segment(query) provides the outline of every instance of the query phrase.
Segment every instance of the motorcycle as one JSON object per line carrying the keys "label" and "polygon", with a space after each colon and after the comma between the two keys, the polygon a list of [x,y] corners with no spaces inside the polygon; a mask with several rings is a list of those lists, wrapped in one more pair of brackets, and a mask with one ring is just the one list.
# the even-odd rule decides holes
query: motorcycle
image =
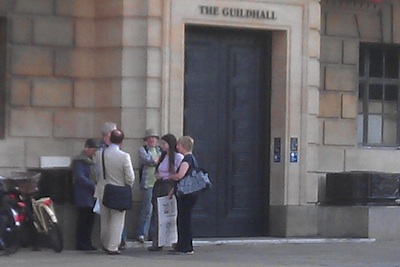
{"label": "motorcycle", "polygon": [[24,220],[24,211],[23,213],[24,203],[18,201],[15,193],[11,190],[7,190],[4,181],[5,178],[0,176],[0,248],[4,253],[8,255],[14,253],[18,250],[20,244],[19,242],[21,230],[22,223]]}
{"label": "motorcycle", "polygon": [[38,240],[40,234],[45,235],[48,239],[50,245],[55,252],[61,252],[63,249],[63,241],[61,229],[59,225],[51,198],[47,197],[36,198],[38,191],[38,183],[40,179],[40,173],[30,172],[21,172],[19,173],[13,173],[14,176],[5,180],[8,182],[8,187],[13,194],[15,201],[16,218],[20,227],[18,233],[18,243],[24,246],[32,245],[34,250],[37,250]]}

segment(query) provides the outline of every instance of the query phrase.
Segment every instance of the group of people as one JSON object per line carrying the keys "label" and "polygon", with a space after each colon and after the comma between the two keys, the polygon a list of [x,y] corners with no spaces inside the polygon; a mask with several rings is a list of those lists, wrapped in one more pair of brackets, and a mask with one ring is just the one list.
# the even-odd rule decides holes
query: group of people
{"label": "group of people", "polygon": [[119,186],[127,185],[132,186],[135,178],[130,155],[120,149],[124,139],[124,133],[118,129],[115,123],[107,122],[101,127],[102,137],[100,143],[95,139],[86,139],[84,150],[72,160],[71,166],[73,171],[74,197],[74,202],[78,209],[77,218],[76,241],[76,249],[81,250],[93,250],[97,249],[92,245],[91,237],[95,218],[94,207],[97,201],[100,208],[100,238],[102,245],[102,249],[109,254],[120,254],[120,250],[124,248],[125,235],[124,226],[126,211],[119,211],[108,208],[102,204],[104,186],[108,183]]}
{"label": "group of people", "polygon": [[[113,122],[106,122],[102,128],[102,138],[99,144],[96,139],[87,139],[83,151],[73,159],[71,165],[73,172],[74,194],[74,201],[78,211],[77,215],[76,250],[95,250],[91,240],[92,233],[95,217],[94,209],[95,205],[100,205],[100,241],[103,250],[109,254],[120,254],[125,247],[126,243],[125,216],[126,212],[108,208],[102,204],[104,186],[109,183],[120,186],[127,185],[132,187],[135,177],[130,155],[120,149],[124,139],[124,134]],[[152,129],[147,129],[144,138],[145,144],[139,148],[138,153],[140,166],[139,171],[139,182],[142,194],[142,202],[137,232],[137,241],[142,243],[148,240],[153,242],[148,251],[159,251],[164,248],[158,244],[159,228],[158,230],[157,197],[167,196],[171,198],[175,194],[177,182],[191,172],[194,167],[194,159],[192,153],[194,141],[190,136],[182,136],[178,141],[173,134],[167,134],[161,137]],[[178,254],[193,254],[193,242],[191,224],[191,212],[198,198],[197,194],[176,196],[178,209],[177,223],[178,239],[171,252]]]}

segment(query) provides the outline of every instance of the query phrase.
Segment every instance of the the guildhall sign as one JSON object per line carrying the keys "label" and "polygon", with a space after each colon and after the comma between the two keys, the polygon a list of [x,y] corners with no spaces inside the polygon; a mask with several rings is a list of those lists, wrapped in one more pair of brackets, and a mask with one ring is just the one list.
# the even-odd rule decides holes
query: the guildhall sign
{"label": "the guildhall sign", "polygon": [[273,11],[268,10],[248,9],[228,7],[223,7],[221,8],[217,6],[205,6],[201,5],[199,6],[200,14],[203,15],[219,16],[228,17],[232,17],[250,19],[272,20],[276,20],[275,12]]}

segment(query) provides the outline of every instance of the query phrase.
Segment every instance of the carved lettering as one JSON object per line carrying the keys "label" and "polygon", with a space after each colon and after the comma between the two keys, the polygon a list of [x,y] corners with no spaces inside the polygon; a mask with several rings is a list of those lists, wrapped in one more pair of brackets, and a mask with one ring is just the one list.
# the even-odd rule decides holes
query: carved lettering
{"label": "carved lettering", "polygon": [[[240,18],[251,19],[274,20],[278,19],[277,18],[275,14],[275,11],[267,10],[246,9],[229,7],[223,7],[221,10],[221,15],[225,17]],[[201,6],[203,5],[199,6],[200,10],[200,14],[205,15],[211,15],[216,16],[220,15],[220,11],[219,7],[215,6]]]}
{"label": "carved lettering", "polygon": [[205,15],[211,15],[218,16],[219,14],[219,7],[215,6],[199,6],[200,10],[200,14]]}

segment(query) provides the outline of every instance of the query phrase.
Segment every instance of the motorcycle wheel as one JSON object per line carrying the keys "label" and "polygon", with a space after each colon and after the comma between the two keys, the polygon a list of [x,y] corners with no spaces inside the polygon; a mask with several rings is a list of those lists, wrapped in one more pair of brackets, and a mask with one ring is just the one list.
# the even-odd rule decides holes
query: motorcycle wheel
{"label": "motorcycle wheel", "polygon": [[47,232],[47,236],[51,246],[55,252],[60,253],[63,249],[63,239],[61,230],[58,224],[53,222],[51,219],[50,215],[46,212],[44,212],[44,223],[45,223],[48,230]]}
{"label": "motorcycle wheel", "polygon": [[20,230],[20,235],[19,239],[20,241],[20,245],[25,248],[31,245],[32,244],[32,240],[30,240],[31,236],[32,236],[31,231],[36,231],[36,229],[35,229],[29,225],[31,223],[25,221],[21,223]]}
{"label": "motorcycle wheel", "polygon": [[0,221],[1,221],[0,225],[2,225],[0,235],[0,244],[3,250],[6,254],[10,254],[14,253],[18,250],[19,246],[19,228],[15,223],[14,217],[12,212],[10,208],[5,208],[0,210]]}

